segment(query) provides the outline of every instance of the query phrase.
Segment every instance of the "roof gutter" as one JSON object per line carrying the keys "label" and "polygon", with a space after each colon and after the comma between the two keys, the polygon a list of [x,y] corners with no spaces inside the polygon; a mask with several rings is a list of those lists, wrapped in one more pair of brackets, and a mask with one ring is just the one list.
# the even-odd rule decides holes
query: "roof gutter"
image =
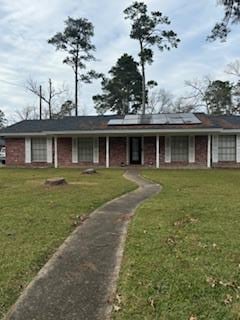
{"label": "roof gutter", "polygon": [[4,137],[14,137],[37,136],[62,136],[85,135],[98,135],[102,136],[111,135],[135,135],[144,134],[148,135],[157,134],[171,134],[180,133],[184,134],[188,133],[195,134],[193,133],[206,134],[210,133],[233,132],[240,132],[240,129],[234,129],[228,130],[230,129],[214,128],[203,128],[199,129],[136,129],[130,130],[126,129],[122,130],[88,130],[76,131],[78,130],[72,131],[49,131],[35,132],[13,133],[2,133]]}

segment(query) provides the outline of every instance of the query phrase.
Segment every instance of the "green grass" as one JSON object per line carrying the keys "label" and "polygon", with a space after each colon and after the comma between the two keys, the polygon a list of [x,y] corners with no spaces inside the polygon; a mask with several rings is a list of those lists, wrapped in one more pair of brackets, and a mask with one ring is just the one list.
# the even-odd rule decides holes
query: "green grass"
{"label": "green grass", "polygon": [[162,171],[151,170],[143,172],[144,176],[163,185],[163,192],[143,204],[138,210],[130,225],[118,288],[119,296],[115,303],[120,307],[120,311],[114,313],[114,319],[119,320],[127,319],[135,320],[139,319],[178,320],[240,320],[240,171],[235,170],[187,171]]}
{"label": "green grass", "polygon": [[[123,178],[123,170],[99,170],[99,173],[91,176],[82,174],[78,169],[57,170],[53,169],[0,169],[0,274],[0,319],[16,300],[21,291],[48,259],[53,252],[79,223],[80,217],[87,214],[105,202],[134,188],[133,184]],[[63,175],[70,184],[51,188],[44,186],[45,178]]]}

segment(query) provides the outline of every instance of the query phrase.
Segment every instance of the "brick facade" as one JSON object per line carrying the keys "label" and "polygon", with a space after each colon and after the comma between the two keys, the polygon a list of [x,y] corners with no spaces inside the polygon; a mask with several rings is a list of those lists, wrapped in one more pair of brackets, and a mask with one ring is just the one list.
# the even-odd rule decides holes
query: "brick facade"
{"label": "brick facade", "polygon": [[180,162],[176,161],[169,163],[165,163],[165,137],[160,137],[160,168],[180,168],[184,167],[193,168],[205,168],[207,167],[208,147],[208,136],[195,136],[195,161],[194,163],[184,162]]}
{"label": "brick facade", "polygon": [[109,146],[109,151],[110,166],[116,166],[118,167],[126,164],[126,151],[127,145],[126,147],[127,141],[126,137],[110,137]]}
{"label": "brick facade", "polygon": [[155,166],[156,164],[156,137],[144,137],[144,148],[143,146],[144,154],[144,165],[147,166]]}
{"label": "brick facade", "polygon": [[217,163],[213,163],[212,166],[214,168],[240,168],[240,163],[225,161],[221,161]]}
{"label": "brick facade", "polygon": [[[195,136],[195,163],[181,162],[165,163],[165,136],[159,136],[159,158],[160,168],[191,167],[207,167],[208,140],[208,136]],[[106,165],[106,137],[99,137],[99,163],[97,164],[83,162],[74,164],[72,161],[72,137],[61,137],[56,140],[58,140],[57,152],[58,160],[58,167],[65,167],[93,166],[95,165],[105,167]],[[42,167],[53,166],[53,164],[41,163],[37,163],[25,164],[25,138],[6,138],[6,166],[27,167]],[[127,164],[127,137],[109,137],[109,153],[110,167],[119,167]],[[144,165],[147,167],[156,167],[156,136],[145,136],[144,139],[143,149]],[[221,162],[212,165],[214,167],[240,167],[240,163],[232,162]]]}
{"label": "brick facade", "polygon": [[6,150],[6,165],[9,166],[25,166],[25,139],[23,138],[7,138],[5,142]]}
{"label": "brick facade", "polygon": [[11,167],[37,167],[39,168],[52,166],[52,164],[48,164],[47,162],[41,162],[25,163],[25,139],[23,138],[7,138],[6,140],[5,138],[6,154],[6,166]]}
{"label": "brick facade", "polygon": [[57,145],[58,163],[59,167],[69,167],[73,166],[72,159],[72,138],[58,138],[57,141]]}
{"label": "brick facade", "polygon": [[207,166],[207,162],[208,146],[208,136],[195,136],[195,160],[196,164],[201,165]]}

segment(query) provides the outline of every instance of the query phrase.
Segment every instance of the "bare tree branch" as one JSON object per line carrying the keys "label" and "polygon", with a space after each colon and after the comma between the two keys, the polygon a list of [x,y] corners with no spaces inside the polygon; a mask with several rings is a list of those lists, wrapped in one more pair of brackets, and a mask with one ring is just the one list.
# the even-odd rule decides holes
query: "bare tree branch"
{"label": "bare tree branch", "polygon": [[228,64],[225,71],[226,74],[233,75],[239,78],[240,78],[240,60],[236,60],[233,62]]}
{"label": "bare tree branch", "polygon": [[[48,108],[48,116],[51,120],[53,113],[53,107],[55,106],[56,102],[56,98],[61,96],[62,94],[67,92],[67,88],[63,85],[64,86],[60,89],[55,89],[51,79],[49,79],[48,83],[48,87],[46,91],[44,90],[40,91],[40,85],[34,80],[30,78],[29,80],[28,78],[26,85],[26,89],[41,99],[47,104]],[[44,110],[45,116],[46,118],[46,113]]]}
{"label": "bare tree branch", "polygon": [[152,114],[153,113],[163,113],[170,112],[173,105],[173,98],[174,96],[168,91],[164,89],[157,89],[159,90],[154,90],[149,94],[148,101],[147,112]]}
{"label": "bare tree branch", "polygon": [[18,120],[22,121],[23,120],[33,120],[38,119],[38,115],[37,108],[34,106],[27,106],[20,110],[16,110],[15,113],[16,117],[17,115]]}

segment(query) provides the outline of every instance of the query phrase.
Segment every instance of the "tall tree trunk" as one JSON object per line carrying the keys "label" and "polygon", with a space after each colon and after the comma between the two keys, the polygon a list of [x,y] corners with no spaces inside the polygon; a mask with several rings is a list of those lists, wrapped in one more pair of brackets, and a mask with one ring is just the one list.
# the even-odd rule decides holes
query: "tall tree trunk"
{"label": "tall tree trunk", "polygon": [[142,72],[142,114],[144,115],[146,111],[146,84],[145,69],[145,65],[143,57],[143,45],[141,41],[140,42],[140,61]]}
{"label": "tall tree trunk", "polygon": [[52,82],[50,78],[49,81],[49,117],[51,120],[52,116],[52,104],[51,106],[52,102]]}
{"label": "tall tree trunk", "polygon": [[75,69],[75,116],[78,116],[78,67],[76,64]]}
{"label": "tall tree trunk", "polygon": [[40,84],[39,91],[39,96],[40,100],[39,103],[40,101],[39,106],[39,119],[42,120],[42,87]]}
{"label": "tall tree trunk", "polygon": [[79,58],[79,46],[77,43],[77,48],[75,64],[75,115],[78,116],[78,66],[79,60],[78,62]]}

